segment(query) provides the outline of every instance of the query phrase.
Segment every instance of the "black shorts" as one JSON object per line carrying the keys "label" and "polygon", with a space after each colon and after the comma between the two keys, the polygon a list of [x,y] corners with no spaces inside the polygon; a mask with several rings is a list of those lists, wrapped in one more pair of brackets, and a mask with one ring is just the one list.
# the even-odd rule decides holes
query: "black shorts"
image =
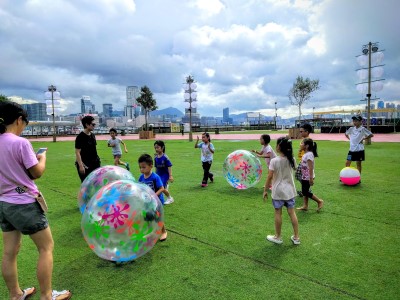
{"label": "black shorts", "polygon": [[365,159],[365,152],[363,149],[362,151],[358,151],[354,152],[350,151],[348,153],[347,160],[350,161],[364,161]]}

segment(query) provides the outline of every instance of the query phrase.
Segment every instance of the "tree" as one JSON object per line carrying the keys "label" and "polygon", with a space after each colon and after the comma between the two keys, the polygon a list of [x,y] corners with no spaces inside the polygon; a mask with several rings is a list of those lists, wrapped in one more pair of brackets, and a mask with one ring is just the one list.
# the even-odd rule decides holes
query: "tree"
{"label": "tree", "polygon": [[147,132],[148,128],[148,115],[150,111],[154,111],[158,108],[156,104],[156,99],[153,98],[153,94],[149,88],[145,85],[146,86],[141,87],[141,95],[136,99],[138,104],[144,109],[145,113],[145,129]]}
{"label": "tree", "polygon": [[312,93],[320,88],[319,84],[319,80],[311,80],[308,78],[303,79],[303,77],[302,76],[298,76],[295,83],[294,83],[292,88],[290,90],[288,96],[292,105],[294,105],[298,106],[299,112],[299,122],[301,119],[301,106],[307,101],[311,98]]}
{"label": "tree", "polygon": [[0,94],[0,102],[3,101],[8,101],[9,99],[4,95]]}

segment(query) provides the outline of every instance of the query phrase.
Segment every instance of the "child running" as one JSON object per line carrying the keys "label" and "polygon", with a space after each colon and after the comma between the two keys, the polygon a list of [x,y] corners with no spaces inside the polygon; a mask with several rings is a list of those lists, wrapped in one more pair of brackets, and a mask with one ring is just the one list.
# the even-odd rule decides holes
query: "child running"
{"label": "child running", "polygon": [[154,148],[156,153],[154,159],[154,164],[156,168],[156,173],[161,179],[163,183],[164,189],[163,193],[165,194],[167,198],[164,203],[166,205],[173,203],[174,201],[173,197],[170,194],[168,188],[168,183],[173,182],[172,169],[172,164],[169,158],[165,153],[165,144],[162,140],[158,140],[154,142]]}
{"label": "child running", "polygon": [[302,173],[302,177],[301,184],[304,203],[302,207],[297,208],[297,210],[308,211],[308,199],[310,198],[317,202],[318,206],[317,211],[318,212],[323,208],[324,201],[313,194],[310,188],[314,183],[314,174],[315,176],[314,167],[315,166],[314,159],[316,157],[318,157],[317,150],[317,145],[313,140],[309,138],[304,138],[300,146],[301,149],[304,150],[304,154],[302,157],[300,164]]}
{"label": "child running", "polygon": [[278,156],[272,159],[270,163],[268,177],[264,187],[263,198],[265,203],[268,196],[268,187],[272,184],[272,204],[275,210],[275,235],[267,235],[266,239],[273,243],[280,244],[284,243],[281,236],[282,218],[282,207],[286,206],[293,228],[294,234],[291,238],[292,243],[296,245],[300,244],[299,232],[298,227],[298,222],[294,207],[295,207],[295,201],[296,191],[292,172],[295,168],[295,161],[293,157],[293,152],[292,145],[289,139],[284,137],[282,137],[277,139],[277,144],[276,148]]}
{"label": "child running", "polygon": [[197,136],[197,140],[195,146],[193,147],[201,149],[201,156],[202,166],[204,171],[203,178],[201,185],[203,187],[207,187],[207,183],[209,178],[211,183],[214,182],[214,176],[210,171],[211,166],[213,161],[213,155],[215,151],[215,149],[212,143],[211,144],[211,139],[209,133],[203,133],[202,136],[202,141],[199,145],[199,136]]}
{"label": "child running", "polygon": [[[153,165],[153,161],[152,157],[148,154],[143,154],[138,158],[139,169],[141,174],[138,181],[145,184],[151,188],[156,194],[159,198],[162,204],[164,205],[164,200],[163,195],[164,187],[161,179],[156,173],[152,172]],[[167,238],[167,232],[165,228],[165,223],[162,228],[162,232],[160,237],[160,241],[165,241]]]}
{"label": "child running", "polygon": [[111,137],[112,138],[108,140],[108,147],[112,147],[112,153],[114,157],[114,165],[118,166],[119,165],[124,165],[128,171],[130,170],[129,163],[121,161],[121,156],[122,158],[121,143],[124,147],[124,149],[125,153],[129,153],[128,152],[126,145],[121,139],[116,137],[117,135],[117,130],[113,128],[109,129],[109,133]]}

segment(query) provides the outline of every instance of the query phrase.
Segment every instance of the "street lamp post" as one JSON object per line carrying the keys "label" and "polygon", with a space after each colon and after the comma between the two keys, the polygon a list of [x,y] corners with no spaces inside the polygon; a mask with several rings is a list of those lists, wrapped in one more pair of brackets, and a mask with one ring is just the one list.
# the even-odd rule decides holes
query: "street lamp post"
{"label": "street lamp post", "polygon": [[189,75],[186,79],[186,84],[184,97],[189,106],[188,108],[189,112],[189,142],[193,141],[192,126],[192,110],[195,106],[194,102],[197,101],[197,94],[196,90],[197,86],[195,82],[194,84],[194,78]]}
{"label": "street lamp post", "polygon": [[275,130],[277,130],[277,103],[275,100],[275,111],[274,126]]}
{"label": "street lamp post", "polygon": [[53,131],[53,142],[56,142],[56,134],[55,119],[54,102],[54,92],[56,92],[56,86],[52,85],[51,84],[48,88],[48,91],[51,92],[52,109],[52,113]]}

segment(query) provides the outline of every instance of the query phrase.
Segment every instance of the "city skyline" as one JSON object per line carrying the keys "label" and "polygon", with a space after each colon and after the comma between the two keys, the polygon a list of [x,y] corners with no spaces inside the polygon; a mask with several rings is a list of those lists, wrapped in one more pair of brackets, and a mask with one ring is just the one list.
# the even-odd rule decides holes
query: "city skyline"
{"label": "city skyline", "polygon": [[183,3],[179,1],[142,1],[126,0],[87,2],[74,0],[3,2],[1,7],[0,34],[3,45],[0,55],[0,75],[0,94],[41,101],[48,85],[54,84],[60,92],[63,114],[75,112],[82,95],[89,95],[97,108],[104,103],[113,103],[114,109],[125,109],[127,87],[147,85],[152,91],[160,109],[172,106],[184,111],[184,83],[187,76],[192,75],[198,87],[198,114],[221,116],[223,108],[229,106],[231,114],[252,111],[268,115],[275,115],[275,101],[280,115],[297,116],[297,107],[290,104],[287,94],[298,75],[320,80],[321,87],[302,108],[304,114],[323,110],[356,109],[365,107],[365,91],[358,92],[356,86],[359,82],[357,56],[362,55],[363,46],[371,42],[378,42],[379,51],[383,51],[383,89],[372,93],[372,97],[398,104],[400,99],[399,41],[396,30],[400,24],[397,14],[397,0],[378,1],[310,0],[259,0],[255,1],[235,0],[192,0]]}

